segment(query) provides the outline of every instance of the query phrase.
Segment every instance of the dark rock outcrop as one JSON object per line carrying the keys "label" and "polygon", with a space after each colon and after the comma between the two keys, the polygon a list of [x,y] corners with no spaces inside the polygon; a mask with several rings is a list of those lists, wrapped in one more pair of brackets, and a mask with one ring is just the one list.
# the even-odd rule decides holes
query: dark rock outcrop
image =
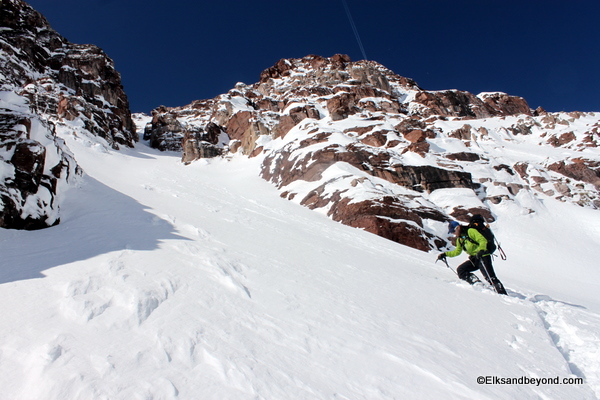
{"label": "dark rock outcrop", "polygon": [[570,162],[561,161],[548,165],[549,170],[554,171],[573,179],[594,185],[597,190],[600,190],[600,162],[579,158],[570,160]]}
{"label": "dark rock outcrop", "polygon": [[485,118],[497,116],[518,115],[520,114],[533,115],[526,101],[522,98],[508,95],[504,93],[493,93],[476,96],[470,93],[456,90],[435,92],[425,91],[419,92],[415,97],[415,102],[425,105],[428,109],[420,114],[424,116],[438,115],[443,116],[451,116],[467,118]]}
{"label": "dark rock outcrop", "polygon": [[3,0],[0,4],[0,99],[5,106],[0,110],[0,161],[5,167],[0,170],[0,227],[22,229],[39,229],[59,223],[59,206],[56,194],[61,182],[67,182],[81,172],[62,140],[57,137],[58,130],[102,137],[110,147],[117,148],[122,145],[130,147],[138,140],[135,126],[132,120],[127,98],[112,60],[97,46],[72,44],[52,29],[43,16],[21,0]]}
{"label": "dark rock outcrop", "polygon": [[4,89],[11,89],[24,96],[29,100],[31,110],[37,114],[44,114],[49,117],[71,121],[80,117],[86,130],[107,140],[112,146],[125,145],[130,147],[138,140],[134,123],[131,118],[128,100],[113,62],[102,50],[93,45],[82,45],[72,44],[52,29],[43,16],[21,0],[6,0],[1,3],[0,21],[2,45],[2,58],[4,62],[2,85]]}
{"label": "dark rock outcrop", "polygon": [[4,228],[33,230],[44,228],[58,224],[60,220],[59,207],[56,197],[59,182],[69,182],[82,172],[62,141],[55,136],[54,126],[32,115],[21,114],[0,109],[0,161],[4,164],[0,192],[0,227]]}

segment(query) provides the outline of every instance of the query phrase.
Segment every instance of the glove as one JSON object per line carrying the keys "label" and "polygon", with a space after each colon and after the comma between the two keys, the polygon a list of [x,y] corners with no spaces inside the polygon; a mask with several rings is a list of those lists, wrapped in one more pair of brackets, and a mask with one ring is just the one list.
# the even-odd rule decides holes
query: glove
{"label": "glove", "polygon": [[477,258],[481,258],[487,253],[483,250],[482,250],[478,252],[476,256]]}
{"label": "glove", "polygon": [[437,260],[444,260],[446,259],[446,255],[445,253],[441,253],[437,258]]}

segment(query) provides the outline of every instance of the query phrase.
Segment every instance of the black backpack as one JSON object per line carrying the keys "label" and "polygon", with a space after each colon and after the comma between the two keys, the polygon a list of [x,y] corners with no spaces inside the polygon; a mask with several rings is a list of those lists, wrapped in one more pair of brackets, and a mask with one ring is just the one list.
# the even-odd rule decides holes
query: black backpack
{"label": "black backpack", "polygon": [[474,228],[484,236],[487,241],[488,245],[487,246],[487,250],[488,254],[492,254],[497,248],[495,241],[495,237],[492,231],[489,226],[481,215],[477,214],[471,218],[469,223],[468,228]]}

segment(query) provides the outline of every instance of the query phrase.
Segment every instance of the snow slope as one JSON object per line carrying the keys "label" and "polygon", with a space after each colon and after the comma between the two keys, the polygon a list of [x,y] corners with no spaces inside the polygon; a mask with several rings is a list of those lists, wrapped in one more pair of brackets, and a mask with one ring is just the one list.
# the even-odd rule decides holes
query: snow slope
{"label": "snow slope", "polygon": [[[597,399],[600,395],[600,300],[597,295],[600,284],[600,213],[557,202],[541,204],[534,214],[522,215],[507,208],[495,229],[509,258],[495,265],[511,296],[499,296],[487,289],[462,284],[446,266],[434,262],[436,254],[424,253],[338,223],[280,197],[276,188],[254,175],[262,160],[240,156],[181,164],[179,154],[160,153],[140,143],[135,149],[115,152],[96,138],[62,134],[86,174],[78,185],[65,194],[60,226],[33,232],[0,230],[0,310],[0,399],[514,399]],[[584,378],[584,384],[479,384],[478,376],[505,378]],[[453,266],[464,260],[450,259]]]}

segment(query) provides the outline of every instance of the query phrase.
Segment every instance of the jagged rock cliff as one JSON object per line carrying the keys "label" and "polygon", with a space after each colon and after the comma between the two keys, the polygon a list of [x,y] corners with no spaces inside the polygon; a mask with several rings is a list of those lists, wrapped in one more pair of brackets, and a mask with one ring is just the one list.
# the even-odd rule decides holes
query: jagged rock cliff
{"label": "jagged rock cliff", "polygon": [[280,189],[282,196],[328,215],[335,220],[357,227],[422,250],[441,247],[446,244],[442,226],[450,219],[466,220],[474,213],[484,214],[490,222],[494,220],[494,207],[513,207],[517,215],[529,213],[531,203],[547,197],[576,203],[586,207],[600,208],[600,156],[598,151],[600,116],[592,113],[547,113],[543,109],[531,110],[524,99],[502,93],[484,93],[477,95],[457,90],[425,91],[412,80],[398,75],[374,61],[353,62],[345,55],[336,55],[330,58],[308,56],[301,59],[284,59],[262,73],[258,82],[251,85],[240,83],[226,94],[178,108],[161,107],[154,110],[152,122],[147,126],[145,136],[155,148],[183,151],[183,161],[188,163],[198,158],[234,153],[263,158],[261,175]]}
{"label": "jagged rock cliff", "polygon": [[0,228],[37,229],[57,224],[59,220],[59,206],[56,194],[61,182],[65,183],[80,171],[65,145],[55,134],[58,129],[101,137],[113,148],[123,145],[131,147],[138,139],[126,96],[112,61],[97,46],[72,44],[53,30],[43,16],[21,0],[3,0],[0,4],[0,130]]}

